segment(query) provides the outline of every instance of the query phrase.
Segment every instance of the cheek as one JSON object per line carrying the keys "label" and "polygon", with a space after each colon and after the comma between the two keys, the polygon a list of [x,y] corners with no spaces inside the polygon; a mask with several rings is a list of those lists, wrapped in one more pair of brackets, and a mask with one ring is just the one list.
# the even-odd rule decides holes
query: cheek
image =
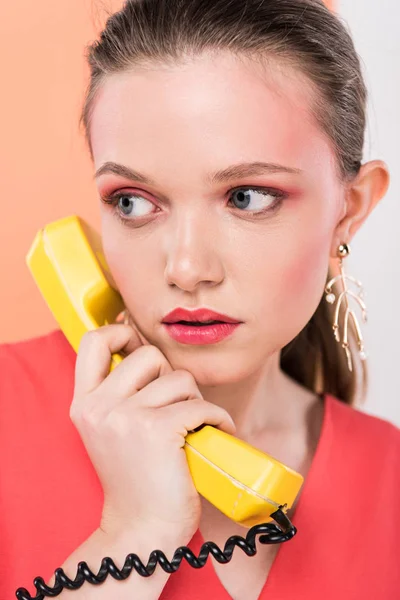
{"label": "cheek", "polygon": [[152,295],[152,282],[154,278],[148,277],[147,273],[154,272],[151,266],[147,264],[145,260],[129,259],[129,253],[125,254],[120,250],[114,255],[110,255],[109,259],[109,265],[115,281],[118,288],[130,310],[133,315],[143,307],[144,313],[148,312],[148,300]]}
{"label": "cheek", "polygon": [[156,345],[157,340],[153,337],[154,329],[154,325],[162,316],[159,311],[161,310],[161,306],[155,302],[149,302],[149,298],[160,298],[160,292],[155,283],[159,277],[149,277],[148,274],[154,272],[154,267],[146,262],[146,258],[132,258],[132,249],[124,253],[120,246],[114,253],[110,252],[109,259],[109,265],[117,286],[124,300],[125,305],[128,309],[132,320],[136,327],[141,333],[151,344]]}
{"label": "cheek", "polygon": [[115,228],[113,224],[103,223],[102,237],[104,254],[116,285],[122,296],[132,315],[141,313],[145,314],[149,311],[148,298],[153,295],[152,284],[153,279],[148,277],[147,274],[154,271],[154,266],[150,265],[151,259],[151,253],[140,253],[140,257],[136,256],[135,250],[132,246],[132,242],[129,239],[129,232],[126,236],[121,230],[121,227]]}
{"label": "cheek", "polygon": [[298,236],[292,236],[275,247],[274,253],[267,252],[268,259],[252,272],[252,299],[249,307],[260,326],[264,330],[261,338],[268,338],[270,348],[279,349],[291,341],[305,327],[317,308],[321,299],[328,272],[329,261],[330,239],[328,232],[321,231],[316,235],[306,235],[303,228],[303,234]]}
{"label": "cheek", "polygon": [[287,240],[281,266],[283,275],[281,279],[282,293],[282,301],[288,300],[288,305],[296,308],[294,312],[303,316],[304,327],[315,311],[321,298],[326,280],[329,266],[331,244],[334,222],[334,209],[335,205],[334,198],[326,198],[323,204],[317,199],[323,194],[316,194],[317,201],[311,201],[304,205],[304,211],[298,212],[298,220],[296,224],[292,222]]}
{"label": "cheek", "polygon": [[285,324],[287,342],[292,340],[306,325],[316,310],[321,300],[327,276],[329,263],[329,251],[330,245],[329,240],[327,236],[322,239],[309,240],[299,245],[294,253],[288,256],[281,268],[281,275],[278,279],[278,283],[274,309],[275,313],[279,314],[281,323]]}
{"label": "cheek", "polygon": [[326,276],[329,262],[330,240],[327,235],[306,239],[297,246],[295,251],[290,256],[285,268],[287,286],[295,293],[302,295],[302,290],[311,290],[316,287],[319,287],[322,276]]}

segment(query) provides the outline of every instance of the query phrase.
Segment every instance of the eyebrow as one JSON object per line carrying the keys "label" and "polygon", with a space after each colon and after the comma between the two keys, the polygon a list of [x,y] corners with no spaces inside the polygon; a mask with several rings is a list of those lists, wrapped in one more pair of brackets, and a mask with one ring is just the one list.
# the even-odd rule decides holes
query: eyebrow
{"label": "eyebrow", "polygon": [[[286,166],[274,163],[257,162],[248,162],[236,164],[215,172],[206,178],[209,184],[225,182],[232,179],[255,175],[278,173],[282,172],[298,174],[303,173],[301,169]],[[96,172],[94,178],[95,179],[106,173],[112,173],[128,179],[135,180],[148,185],[158,185],[152,179],[145,175],[126,166],[113,162],[105,162]]]}

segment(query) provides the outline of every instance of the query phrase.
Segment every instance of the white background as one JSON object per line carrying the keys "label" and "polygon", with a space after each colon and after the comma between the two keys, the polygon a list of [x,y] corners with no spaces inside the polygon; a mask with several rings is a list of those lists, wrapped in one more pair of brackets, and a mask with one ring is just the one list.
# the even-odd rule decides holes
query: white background
{"label": "white background", "polygon": [[365,340],[370,374],[370,381],[367,401],[362,407],[363,411],[380,416],[400,426],[399,358],[400,318],[399,304],[400,292],[399,268],[400,246],[400,163],[399,159],[400,129],[399,111],[400,107],[400,37],[399,33],[400,7],[398,0],[338,0],[337,11],[349,28],[362,63],[364,75],[369,92],[368,125],[363,162],[382,158],[387,164],[391,174],[391,183],[388,193],[381,201],[355,236],[351,245],[352,254],[346,261],[346,272],[361,280],[364,286],[364,296],[368,311],[368,323],[362,326],[363,336]]}

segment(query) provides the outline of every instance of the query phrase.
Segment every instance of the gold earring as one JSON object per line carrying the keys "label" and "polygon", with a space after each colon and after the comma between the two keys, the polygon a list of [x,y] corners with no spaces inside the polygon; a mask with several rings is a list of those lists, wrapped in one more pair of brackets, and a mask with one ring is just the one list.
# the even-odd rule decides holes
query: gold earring
{"label": "gold earring", "polygon": [[[326,301],[331,304],[335,303],[336,297],[332,292],[332,288],[336,282],[340,282],[343,289],[338,297],[335,311],[333,329],[335,338],[337,342],[341,342],[339,331],[339,311],[343,300],[346,308],[344,319],[344,329],[342,345],[346,353],[348,368],[352,372],[352,359],[348,339],[348,320],[351,315],[356,332],[358,348],[361,360],[366,360],[367,356],[364,349],[364,343],[359,325],[356,317],[353,311],[349,307],[348,297],[353,297],[358,303],[362,310],[362,319],[366,324],[367,318],[366,306],[363,300],[363,287],[360,281],[344,273],[343,258],[347,257],[350,253],[350,246],[344,243],[338,246],[337,254],[339,258],[339,264],[340,274],[331,279],[325,287]],[[352,282],[358,286],[358,292],[356,293],[349,289],[347,285],[348,282]]]}

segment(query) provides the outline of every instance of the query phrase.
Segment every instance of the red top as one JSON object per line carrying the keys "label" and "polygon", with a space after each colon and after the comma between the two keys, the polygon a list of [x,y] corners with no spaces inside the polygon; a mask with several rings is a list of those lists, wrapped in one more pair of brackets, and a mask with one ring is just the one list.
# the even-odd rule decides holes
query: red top
{"label": "red top", "polygon": [[[0,600],[15,598],[16,589],[23,586],[34,596],[33,578],[40,575],[47,582],[68,556],[90,536],[100,522],[103,497],[101,485],[78,433],[69,418],[69,409],[73,393],[75,354],[62,333],[56,330],[47,335],[17,343],[0,345]],[[400,429],[389,422],[360,411],[327,394],[321,436],[292,520],[299,531],[294,538],[280,546],[259,600],[393,600],[400,597]],[[191,568],[184,559],[179,570],[171,575],[160,598],[164,600],[229,600],[229,596],[216,576],[210,556],[205,566],[198,570]],[[199,529],[188,545],[197,554],[203,541]],[[117,564],[126,557],[115,557]]]}

